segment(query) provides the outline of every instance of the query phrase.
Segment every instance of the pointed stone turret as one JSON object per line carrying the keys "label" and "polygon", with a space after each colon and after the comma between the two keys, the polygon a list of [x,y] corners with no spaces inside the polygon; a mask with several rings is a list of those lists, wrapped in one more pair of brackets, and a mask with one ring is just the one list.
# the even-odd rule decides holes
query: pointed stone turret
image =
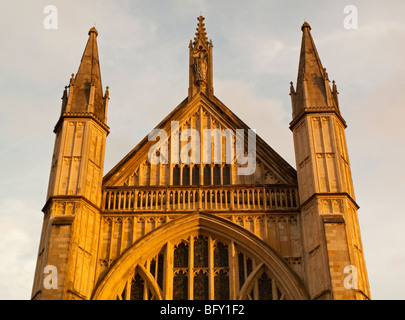
{"label": "pointed stone turret", "polygon": [[73,73],[69,85],[69,97],[64,92],[64,101],[62,107],[62,117],[64,113],[71,115],[78,114],[88,114],[93,116],[102,123],[106,125],[106,112],[108,102],[108,98],[103,96],[103,92],[97,43],[98,32],[94,26],[89,32],[89,36],[80,64],[76,77]]}
{"label": "pointed stone turret", "polygon": [[325,68],[323,67],[310,31],[311,31],[310,25],[305,21],[301,28],[302,32],[302,40],[296,88],[295,93],[294,90],[293,85],[291,85],[290,94],[292,100],[293,112],[293,123],[305,112],[318,111],[322,110],[327,111],[336,111],[340,116],[340,112],[338,106],[337,94],[335,94],[331,91],[329,78]]}
{"label": "pointed stone turret", "polygon": [[[346,140],[344,131],[346,124],[339,111],[337,86],[333,80],[331,91],[328,75],[320,59],[310,32],[311,28],[306,21],[301,28],[303,34],[296,89],[290,84],[290,94],[292,101],[293,119],[289,126],[293,133],[301,214],[303,218],[302,229],[304,240],[303,250],[308,278],[310,299],[370,299],[370,294],[359,229],[357,211],[359,207],[356,203]],[[345,285],[348,267],[356,274],[355,286],[351,287]]]}
{"label": "pointed stone turret", "polygon": [[[61,114],[54,130],[56,136],[46,204],[43,209],[44,214],[43,231],[40,242],[35,280],[32,293],[32,298],[49,300],[68,299],[90,299],[94,284],[90,279],[94,279],[97,262],[96,257],[98,245],[98,232],[100,217],[101,195],[106,139],[109,130],[106,117],[109,94],[108,86],[104,98],[103,94],[96,38],[98,34],[96,29],[92,28],[89,32],[89,36],[76,77],[72,75],[68,85],[63,92]],[[50,289],[47,285],[45,278],[49,265],[57,275],[57,287]],[[83,240],[90,237],[92,241]]]}
{"label": "pointed stone turret", "polygon": [[208,96],[213,98],[213,84],[212,61],[212,41],[208,39],[204,23],[203,22],[205,18],[199,15],[198,22],[197,31],[195,35],[194,41],[190,41],[189,47],[190,51],[189,80],[189,100],[198,93],[202,92]]}

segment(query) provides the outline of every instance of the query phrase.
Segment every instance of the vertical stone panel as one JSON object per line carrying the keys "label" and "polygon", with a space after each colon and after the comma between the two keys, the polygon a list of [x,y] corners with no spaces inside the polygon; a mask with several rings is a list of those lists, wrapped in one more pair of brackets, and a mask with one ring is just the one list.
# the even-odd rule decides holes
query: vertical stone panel
{"label": "vertical stone panel", "polygon": [[334,298],[339,300],[346,299],[353,299],[353,291],[347,290],[344,286],[344,278],[348,275],[344,273],[345,267],[351,265],[347,244],[347,237],[344,223],[325,223],[325,232],[329,261],[329,269],[332,281],[332,285]]}
{"label": "vertical stone panel", "polygon": [[[69,253],[69,249],[71,230],[71,225],[51,224],[50,226],[49,245],[46,250],[48,254],[47,253],[46,261],[44,267],[47,265],[52,265],[57,268],[58,280],[58,285],[57,289],[45,289],[41,282],[42,292],[41,299],[56,300],[62,299],[66,290],[65,283],[65,279],[68,261]],[[38,271],[43,274],[43,269]],[[40,279],[44,279],[42,275]]]}

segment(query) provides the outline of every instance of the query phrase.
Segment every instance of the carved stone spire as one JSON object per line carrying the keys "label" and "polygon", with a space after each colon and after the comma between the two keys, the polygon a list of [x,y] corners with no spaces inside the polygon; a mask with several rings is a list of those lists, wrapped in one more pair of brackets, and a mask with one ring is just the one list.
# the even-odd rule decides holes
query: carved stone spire
{"label": "carved stone spire", "polygon": [[296,93],[290,93],[292,98],[293,106],[293,119],[298,118],[304,111],[319,110],[321,109],[335,111],[339,113],[339,110],[336,99],[331,90],[329,83],[329,78],[325,68],[323,67],[314,42],[310,31],[311,29],[310,25],[305,21],[301,28],[302,32],[302,41],[296,88]]}
{"label": "carved stone spire", "polygon": [[80,113],[90,114],[102,122],[106,124],[106,101],[103,95],[103,89],[102,85],[97,41],[98,31],[94,27],[89,30],[89,36],[80,64],[76,77],[73,73],[69,84],[69,95],[67,98],[66,108],[62,108],[62,111],[71,114],[76,114]]}
{"label": "carved stone spire", "polygon": [[212,57],[212,41],[208,39],[204,23],[203,22],[205,18],[199,15],[198,20],[197,31],[193,42],[190,40],[189,48],[190,52],[189,79],[189,101],[198,93],[201,92],[205,94],[209,97],[213,97]]}

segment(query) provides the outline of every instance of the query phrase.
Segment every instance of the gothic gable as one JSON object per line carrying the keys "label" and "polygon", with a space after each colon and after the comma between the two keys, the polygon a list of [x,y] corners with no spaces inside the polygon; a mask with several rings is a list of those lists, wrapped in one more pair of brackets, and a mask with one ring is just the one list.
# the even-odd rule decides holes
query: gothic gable
{"label": "gothic gable", "polygon": [[[148,135],[133,149],[104,177],[103,187],[132,186],[207,185],[238,184],[281,184],[296,185],[296,171],[256,134],[256,144],[249,140],[249,127],[216,98],[210,100],[205,94],[201,93],[195,96],[189,102],[187,98],[160,123],[156,126],[155,130],[162,129],[167,137],[152,134]],[[255,161],[247,157],[254,152],[247,147],[256,146]],[[254,169],[248,172],[248,166]],[[244,172],[238,171],[245,168]]]}

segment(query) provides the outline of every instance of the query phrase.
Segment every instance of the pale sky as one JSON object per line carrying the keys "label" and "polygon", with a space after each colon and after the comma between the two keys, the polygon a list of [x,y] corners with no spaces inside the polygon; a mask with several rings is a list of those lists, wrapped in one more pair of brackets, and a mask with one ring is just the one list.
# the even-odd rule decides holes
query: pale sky
{"label": "pale sky", "polygon": [[[105,174],[186,97],[188,86],[188,43],[194,36],[198,15],[204,15],[208,37],[213,40],[214,94],[295,168],[292,134],[288,127],[291,120],[291,106],[289,94],[289,81],[296,81],[303,21],[308,22],[322,62],[330,77],[337,82],[341,112],[348,125],[346,132],[359,218],[372,299],[405,299],[405,249],[405,208],[400,202],[405,196],[405,135],[403,129],[405,89],[403,54],[405,47],[405,1],[281,1],[185,1],[58,1],[21,0],[0,2],[0,171],[0,299],[30,299],[43,216],[42,209],[45,203],[55,135],[52,131],[60,113],[62,92],[72,73],[76,74],[91,26],[99,30],[98,43],[103,87],[110,86],[108,121],[111,132],[107,139],[105,163]],[[47,15],[43,9],[51,3],[58,9],[58,25],[56,30],[45,29],[43,22]],[[355,5],[358,11],[358,29],[346,29],[343,24],[345,17],[344,6]]]}

